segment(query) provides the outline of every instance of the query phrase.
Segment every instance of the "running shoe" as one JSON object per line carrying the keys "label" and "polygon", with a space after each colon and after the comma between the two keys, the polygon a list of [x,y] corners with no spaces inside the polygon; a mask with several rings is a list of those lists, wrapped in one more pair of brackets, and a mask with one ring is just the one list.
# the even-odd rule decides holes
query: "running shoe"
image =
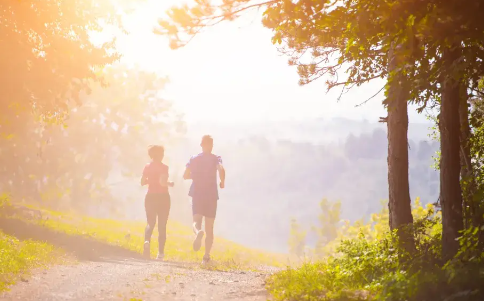
{"label": "running shoe", "polygon": [[202,262],[203,265],[210,263],[211,260],[210,255],[204,255]]}
{"label": "running shoe", "polygon": [[150,243],[149,241],[145,241],[144,243],[143,252],[143,256],[147,259],[151,258],[150,257]]}

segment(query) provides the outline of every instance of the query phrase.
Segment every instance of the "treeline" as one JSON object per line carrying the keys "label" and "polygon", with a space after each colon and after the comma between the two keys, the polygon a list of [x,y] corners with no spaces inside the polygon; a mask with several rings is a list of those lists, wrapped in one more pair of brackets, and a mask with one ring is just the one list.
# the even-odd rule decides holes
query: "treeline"
{"label": "treeline", "polygon": [[108,180],[113,173],[123,175],[136,181],[143,166],[147,161],[146,147],[153,143],[172,143],[185,129],[185,125],[168,102],[159,95],[166,82],[165,78],[133,68],[129,68],[118,61],[120,57],[113,37],[108,34],[104,44],[94,44],[89,35],[104,31],[100,22],[117,30],[123,30],[119,9],[128,9],[133,3],[102,1],[89,1],[79,0],[69,1],[48,0],[39,2],[25,1],[3,1],[0,5],[0,63],[3,88],[0,93],[0,193],[9,193],[13,201],[19,202],[24,201],[38,203],[60,209],[72,209],[85,212],[89,209],[111,211],[124,210],[112,192],[113,183]]}

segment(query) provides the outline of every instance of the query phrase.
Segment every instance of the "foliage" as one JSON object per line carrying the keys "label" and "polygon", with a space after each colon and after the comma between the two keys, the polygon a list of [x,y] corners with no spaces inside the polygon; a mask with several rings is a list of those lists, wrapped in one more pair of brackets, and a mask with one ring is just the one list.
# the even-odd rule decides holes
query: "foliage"
{"label": "foliage", "polygon": [[[442,228],[439,213],[434,212],[433,205],[422,206],[417,199],[413,209],[415,220],[413,227],[417,250],[412,254],[407,254],[395,244],[395,234],[389,232],[387,224],[388,212],[384,210],[373,218],[373,226],[370,222],[370,231],[361,226],[358,235],[344,237],[338,245],[336,254],[322,259],[315,263],[307,263],[296,269],[288,269],[273,276],[267,284],[276,300],[418,300],[480,300],[484,295],[482,287],[484,265],[482,253],[477,251],[477,229],[466,230],[460,239],[460,250],[453,260],[446,263],[441,259],[441,234]],[[376,234],[380,226],[386,228],[385,233]]]}
{"label": "foliage", "polygon": [[[114,160],[119,156],[123,161],[122,167],[132,173],[135,162],[126,156],[140,156],[140,150],[149,143],[133,135],[136,127],[141,128],[140,135],[148,131],[157,138],[170,136],[162,122],[172,122],[168,113],[168,103],[160,100],[158,92],[165,80],[151,75],[117,66],[106,68],[119,58],[113,39],[107,34],[104,41],[93,42],[92,37],[107,29],[123,30],[119,10],[130,8],[134,2],[103,0],[99,1],[79,0],[67,1],[47,0],[36,3],[29,1],[3,1],[0,5],[0,31],[3,39],[0,51],[1,77],[6,88],[0,95],[0,137],[3,142],[0,147],[0,190],[14,194],[16,200],[27,199],[43,202],[66,198],[71,201],[63,204],[81,207],[92,198],[110,200],[109,188],[106,179],[115,164]],[[166,115],[154,121],[150,120],[163,113]],[[109,89],[105,89],[108,84],[114,85]],[[153,134],[154,126],[159,130]],[[153,113],[147,116],[146,111]]]}
{"label": "foliage", "polygon": [[22,131],[28,124],[25,119],[33,112],[42,121],[56,121],[64,119],[70,108],[81,103],[79,92],[88,89],[90,79],[98,82],[101,78],[98,72],[101,68],[116,61],[119,57],[114,48],[114,40],[108,40],[102,45],[93,45],[89,34],[102,31],[104,26],[122,27],[116,6],[110,1],[75,0],[71,1],[46,0],[41,2],[23,1],[2,1],[0,8],[2,46],[0,50],[0,59],[2,84],[10,88],[2,90],[0,110],[0,128],[3,135],[10,136]]}
{"label": "foliage", "polygon": [[[484,103],[480,94],[479,96],[471,100],[470,106],[471,106],[469,122],[471,129],[471,136],[469,140],[470,150],[472,158],[472,163],[471,161],[474,177],[474,182],[476,185],[472,200],[472,210],[475,216],[475,219],[481,222],[481,226],[484,226],[484,204],[483,200],[484,194],[484,119]],[[484,82],[482,79],[479,83],[479,88],[481,92],[484,88]]]}
{"label": "foliage", "polygon": [[84,209],[89,203],[102,201],[108,204],[113,201],[108,179],[115,171],[127,178],[138,177],[144,163],[147,162],[146,147],[156,142],[169,143],[180,133],[184,131],[184,124],[171,108],[171,103],[160,97],[160,92],[167,80],[154,74],[127,68],[121,65],[115,65],[104,69],[103,74],[107,87],[95,83],[91,95],[81,94],[82,106],[72,109],[69,117],[64,126],[40,123],[33,118],[26,119],[28,127],[21,133],[12,137],[0,147],[2,176],[2,190],[11,193],[16,200],[23,198],[64,208]]}
{"label": "foliage", "polygon": [[[374,240],[385,239],[389,233],[388,218],[389,220],[388,204],[384,202],[381,203],[382,209],[377,213],[372,214],[370,219],[367,223],[362,219],[356,221],[352,223],[348,220],[336,220],[334,217],[339,217],[340,213],[339,201],[334,203],[323,199],[324,206],[321,206],[322,211],[320,217],[321,225],[312,228],[318,237],[318,242],[315,247],[316,251],[316,258],[322,258],[335,255],[342,241],[351,239],[355,239],[362,236],[371,241]],[[428,204],[424,207],[418,197],[413,206],[412,214],[417,221],[416,225],[428,220],[427,218],[431,216],[433,221],[440,221],[440,212],[435,213],[435,208],[433,204]],[[441,225],[437,223],[432,225],[432,231],[431,236],[434,236],[441,232]],[[420,233],[422,241],[426,239],[425,236],[429,233]],[[332,216],[334,222],[328,224]],[[332,211],[327,209],[332,207]],[[331,241],[327,237],[332,237]]]}

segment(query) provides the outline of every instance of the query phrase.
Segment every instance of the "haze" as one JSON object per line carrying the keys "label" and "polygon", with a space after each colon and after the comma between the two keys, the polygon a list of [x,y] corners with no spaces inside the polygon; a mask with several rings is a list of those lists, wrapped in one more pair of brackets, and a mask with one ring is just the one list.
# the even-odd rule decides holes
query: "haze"
{"label": "haze", "polygon": [[[364,218],[379,210],[381,201],[387,199],[386,174],[386,127],[376,121],[387,114],[381,104],[383,92],[364,105],[356,107],[382,88],[384,81],[376,81],[353,90],[338,101],[339,89],[327,93],[324,78],[304,87],[298,86],[298,76],[295,68],[289,67],[286,60],[270,42],[271,32],[261,26],[259,12],[253,11],[235,22],[213,27],[196,37],[188,46],[176,51],[170,50],[166,38],[151,33],[161,13],[175,1],[148,1],[126,18],[129,35],[120,35],[118,41],[123,63],[169,77],[170,82],[159,95],[172,102],[175,110],[183,115],[187,130],[182,141],[174,145],[167,145],[168,161],[177,185],[173,192],[174,206],[171,217],[190,223],[190,209],[187,195],[188,183],[182,183],[181,173],[190,155],[199,152],[199,138],[206,133],[215,137],[215,152],[223,157],[228,173],[226,189],[221,192],[220,212],[216,228],[217,234],[250,246],[286,252],[290,217],[295,217],[309,225],[317,223],[317,204],[323,198],[343,201],[343,217],[353,219]],[[424,203],[436,201],[438,183],[437,174],[432,168],[432,156],[439,146],[428,137],[430,124],[424,114],[416,114],[415,107],[410,106],[411,168],[412,198],[422,197]],[[120,199],[127,198],[132,200],[126,204],[129,218],[143,218],[144,213],[141,204],[144,191],[137,187],[137,181],[116,179],[121,187],[112,190]],[[418,186],[418,179],[424,177],[430,185]]]}
{"label": "haze", "polygon": [[[189,181],[182,180],[182,174],[189,157],[200,152],[199,142],[203,134],[214,136],[215,153],[222,156],[227,172],[226,188],[222,191],[215,228],[216,234],[251,247],[286,252],[291,218],[295,218],[307,229],[318,223],[319,203],[323,198],[342,202],[342,218],[353,220],[365,218],[380,210],[382,201],[387,198],[387,154],[386,125],[377,121],[387,114],[381,104],[383,92],[357,108],[384,86],[384,80],[376,81],[350,91],[338,101],[340,90],[327,92],[324,78],[306,86],[298,86],[298,73],[271,43],[271,32],[261,26],[260,12],[254,10],[235,22],[213,27],[198,35],[185,47],[175,51],[170,49],[166,38],[153,33],[157,21],[170,6],[180,2],[147,0],[135,5],[133,12],[124,14],[127,35],[107,26],[102,34],[92,34],[92,40],[101,44],[113,35],[117,37],[116,49],[122,56],[120,61],[108,65],[101,71],[108,86],[93,83],[91,93],[81,93],[79,103],[66,102],[68,114],[64,126],[40,123],[27,110],[11,124],[1,123],[2,134],[11,130],[2,163],[5,171],[1,188],[19,202],[26,200],[60,210],[75,210],[98,217],[146,220],[143,202],[146,187],[140,187],[139,180],[143,167],[148,162],[147,145],[162,144],[167,148],[164,163],[168,164],[175,186],[171,191],[172,200],[171,219],[191,225],[191,212],[188,194]],[[439,186],[438,173],[432,168],[433,156],[438,149],[438,143],[429,137],[431,123],[410,106],[410,177],[412,198],[422,197],[423,203],[436,202]],[[22,76],[31,78],[32,87],[41,95],[59,86],[55,76],[48,77],[44,68],[37,67],[35,75],[26,67]],[[30,58],[13,53],[7,53],[24,65]],[[44,77],[50,79],[48,91],[42,86]],[[67,48],[55,54],[71,56]],[[66,69],[76,71],[70,58],[66,58],[70,65]],[[80,63],[88,51],[78,53]],[[308,246],[314,242],[314,235],[309,234]],[[79,69],[86,68],[87,64],[80,64]],[[17,70],[13,62],[9,68]]]}

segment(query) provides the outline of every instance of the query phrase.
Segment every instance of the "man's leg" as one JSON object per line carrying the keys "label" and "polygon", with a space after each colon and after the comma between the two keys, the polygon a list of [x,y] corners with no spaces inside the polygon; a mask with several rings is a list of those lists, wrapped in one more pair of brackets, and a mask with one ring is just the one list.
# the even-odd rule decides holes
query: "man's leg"
{"label": "man's leg", "polygon": [[214,223],[215,219],[213,218],[205,217],[205,230],[206,234],[205,243],[205,254],[204,258],[208,259],[210,258],[210,254],[212,247],[214,239]]}
{"label": "man's leg", "polygon": [[193,251],[197,251],[201,248],[202,240],[204,233],[204,231],[200,228],[202,228],[203,208],[203,204],[199,199],[193,198],[192,199],[192,207],[193,221],[193,225],[192,227],[195,234],[195,238],[193,242]]}
{"label": "man's leg", "polygon": [[210,254],[212,247],[214,239],[214,223],[216,215],[217,207],[217,200],[209,202],[206,203],[205,224],[206,239],[205,240],[205,254],[203,260],[204,263],[208,263],[210,260]]}
{"label": "man's leg", "polygon": [[202,230],[202,222],[203,216],[200,214],[194,214],[193,217],[193,223],[192,227],[194,234],[196,234],[200,231]]}
{"label": "man's leg", "polygon": [[200,214],[194,214],[193,217],[193,230],[195,234],[195,238],[193,244],[193,250],[196,251],[200,250],[204,233],[205,232],[201,229],[202,221],[203,216]]}

